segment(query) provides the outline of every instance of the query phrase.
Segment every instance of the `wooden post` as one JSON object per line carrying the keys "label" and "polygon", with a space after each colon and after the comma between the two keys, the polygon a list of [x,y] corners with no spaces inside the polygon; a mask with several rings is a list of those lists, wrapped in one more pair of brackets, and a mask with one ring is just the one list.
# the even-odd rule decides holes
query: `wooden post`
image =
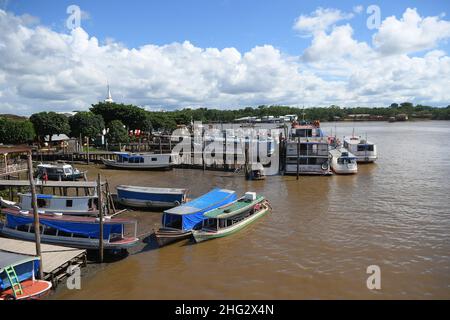
{"label": "wooden post", "polygon": [[299,173],[300,157],[300,137],[298,137],[297,148],[297,169],[296,180],[299,180]]}
{"label": "wooden post", "polygon": [[40,234],[40,226],[38,210],[37,202],[37,198],[34,179],[33,174],[32,156],[30,150],[27,155],[28,175],[32,197],[32,203],[34,219],[35,240],[36,248],[36,256],[40,257],[39,264],[39,278],[44,280],[43,271],[43,264],[42,257],[41,248],[40,241],[41,243]]}
{"label": "wooden post", "polygon": [[87,154],[86,152],[87,156],[87,162],[88,166],[90,164],[89,159],[90,161],[89,157],[90,159],[89,154],[89,137],[86,137],[87,145]]}
{"label": "wooden post", "polygon": [[99,222],[100,229],[99,246],[99,259],[102,264],[103,262],[104,245],[103,242],[103,205],[102,200],[101,179],[101,175],[99,174],[98,173],[97,186],[98,205],[99,217],[100,221]]}

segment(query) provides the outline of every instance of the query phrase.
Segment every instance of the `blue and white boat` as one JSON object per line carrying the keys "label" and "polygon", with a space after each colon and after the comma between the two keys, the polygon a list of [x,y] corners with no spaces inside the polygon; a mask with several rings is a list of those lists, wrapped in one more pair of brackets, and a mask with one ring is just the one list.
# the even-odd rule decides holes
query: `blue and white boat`
{"label": "blue and white boat", "polygon": [[231,190],[216,188],[197,198],[182,205],[165,211],[162,218],[162,227],[155,232],[156,239],[160,247],[170,243],[190,238],[192,235],[192,230],[201,227],[204,218],[204,214],[209,211],[235,201],[237,198],[236,192]]}
{"label": "blue and white boat", "polygon": [[125,153],[117,152],[117,160],[113,160],[107,159],[102,158],[103,164],[109,168],[132,170],[132,169],[141,170],[166,170],[171,169],[171,154],[164,154],[142,153]]}
{"label": "blue and white boat", "polygon": [[187,189],[163,188],[147,187],[124,185],[117,186],[118,202],[126,206],[142,208],[169,208],[174,207],[186,202]]}

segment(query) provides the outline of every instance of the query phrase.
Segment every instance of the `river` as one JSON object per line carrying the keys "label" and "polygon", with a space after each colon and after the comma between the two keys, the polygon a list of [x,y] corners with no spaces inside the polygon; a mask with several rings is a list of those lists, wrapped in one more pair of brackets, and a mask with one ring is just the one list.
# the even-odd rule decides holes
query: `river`
{"label": "river", "polygon": [[[322,128],[328,133],[337,131],[337,136],[350,135],[354,129],[356,134],[365,135],[378,146],[379,159],[375,164],[359,165],[359,174],[352,176],[301,176],[298,182],[295,176],[272,176],[263,181],[246,181],[236,174],[213,171],[178,169],[168,172],[137,172],[109,170],[99,166],[88,166],[90,179],[94,179],[99,171],[112,185],[123,184],[189,188],[190,197],[198,196],[216,186],[235,190],[239,192],[255,191],[266,196],[272,203],[273,211],[244,230],[229,237],[197,244],[179,243],[159,249],[152,242],[122,260],[102,266],[100,271],[82,278],[82,290],[58,290],[52,299],[340,299],[450,299],[450,122],[446,121],[388,123],[381,122],[323,123]],[[139,231],[144,232],[159,226],[161,213],[143,212],[129,212],[126,216],[138,218],[140,224]],[[381,271],[381,290],[369,290],[366,285],[367,269],[371,265],[378,265]]]}

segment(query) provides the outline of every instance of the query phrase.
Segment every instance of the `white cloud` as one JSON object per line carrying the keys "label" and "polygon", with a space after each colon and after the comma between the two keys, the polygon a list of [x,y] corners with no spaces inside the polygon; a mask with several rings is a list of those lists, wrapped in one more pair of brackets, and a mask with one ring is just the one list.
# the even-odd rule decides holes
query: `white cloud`
{"label": "white cloud", "polygon": [[318,7],[312,14],[308,15],[302,15],[297,18],[293,26],[294,30],[298,31],[302,33],[311,34],[328,30],[331,26],[340,21],[345,20],[351,19],[354,15],[350,13],[344,13],[337,9],[322,8]]}
{"label": "white cloud", "polygon": [[358,5],[353,7],[353,11],[358,14],[362,12],[364,9],[365,8],[361,5]]}
{"label": "white cloud", "polygon": [[408,8],[403,14],[402,18],[398,19],[394,16],[389,17],[384,20],[381,25],[378,32],[373,37],[373,41],[375,48],[384,54],[394,54],[411,53],[434,48],[438,45],[439,41],[450,38],[450,21],[440,20],[444,16],[422,17],[418,14],[416,9],[412,9]]}
{"label": "white cloud", "polygon": [[418,103],[431,103],[435,105],[448,105],[450,101],[448,86],[450,79],[450,60],[446,52],[438,50],[431,51],[420,57],[410,57],[405,54],[383,55],[366,43],[354,39],[353,30],[350,25],[328,26],[314,34],[310,45],[301,57],[289,56],[270,45],[257,46],[246,52],[241,52],[234,48],[199,48],[188,41],[163,45],[148,44],[139,48],[128,48],[112,39],[103,44],[80,28],[74,30],[69,34],[59,33],[40,25],[28,25],[24,18],[0,10],[0,47],[0,113],[30,114],[42,110],[66,111],[88,109],[90,105],[105,98],[107,80],[111,83],[113,97],[116,101],[141,105],[153,110],[195,106],[215,107],[224,108],[264,104],[282,104],[311,106],[337,104],[345,106],[365,105],[369,106],[382,105],[408,100]]}

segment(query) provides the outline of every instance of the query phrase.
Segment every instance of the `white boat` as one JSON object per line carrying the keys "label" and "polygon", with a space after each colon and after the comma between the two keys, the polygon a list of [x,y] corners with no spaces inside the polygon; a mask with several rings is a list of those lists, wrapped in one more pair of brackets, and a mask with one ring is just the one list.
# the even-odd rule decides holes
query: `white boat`
{"label": "white boat", "polygon": [[338,148],[330,150],[331,160],[331,166],[333,171],[338,174],[353,174],[357,173],[357,164],[356,157],[346,149],[339,146]]}
{"label": "white boat", "polygon": [[71,180],[77,180],[83,178],[85,172],[81,172],[81,171],[73,167],[69,164],[42,164],[42,163],[37,166],[36,175],[38,178],[42,179],[45,173],[47,176],[48,180],[54,180],[56,181],[60,180],[64,181]]}
{"label": "white boat", "polygon": [[169,208],[174,207],[186,202],[186,195],[187,191],[186,189],[164,188],[146,187],[125,185],[120,185],[116,187],[118,200],[118,202],[126,206],[145,208]]}
{"label": "white boat", "polygon": [[103,163],[108,167],[112,168],[123,169],[129,169],[145,170],[149,169],[160,170],[171,169],[171,154],[162,154],[140,153],[117,153],[119,159],[115,160],[111,160],[102,158]]}
{"label": "white boat", "polygon": [[[59,196],[43,194],[37,194],[37,204],[39,213],[44,214],[60,213],[66,215],[80,215],[82,216],[97,215],[98,211],[96,207],[97,196]],[[32,197],[31,193],[22,194],[18,194],[20,201],[18,202],[13,202],[0,198],[0,201],[3,207],[28,211],[32,211]]]}
{"label": "white boat", "polygon": [[357,162],[368,163],[374,162],[378,159],[376,144],[371,142],[366,139],[362,139],[361,137],[357,137],[353,135],[352,137],[344,137],[343,147],[356,156]]}

